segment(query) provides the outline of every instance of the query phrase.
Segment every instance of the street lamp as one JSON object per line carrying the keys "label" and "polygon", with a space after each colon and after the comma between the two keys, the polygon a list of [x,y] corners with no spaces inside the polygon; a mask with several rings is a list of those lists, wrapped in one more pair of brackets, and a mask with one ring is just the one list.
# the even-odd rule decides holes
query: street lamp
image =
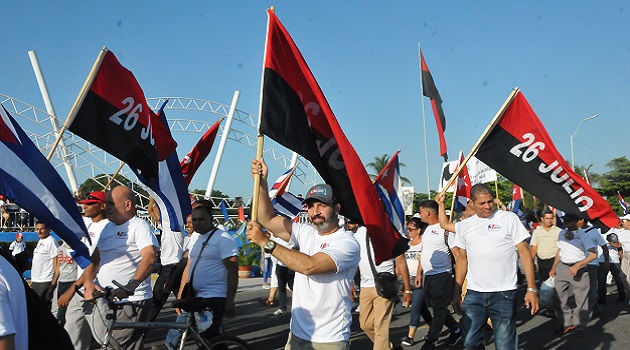
{"label": "street lamp", "polygon": [[591,120],[597,117],[598,116],[597,114],[592,116],[582,119],[574,133],[570,136],[571,157],[571,165],[573,170],[575,170],[574,153],[574,147],[573,143],[576,136],[581,126],[584,121]]}

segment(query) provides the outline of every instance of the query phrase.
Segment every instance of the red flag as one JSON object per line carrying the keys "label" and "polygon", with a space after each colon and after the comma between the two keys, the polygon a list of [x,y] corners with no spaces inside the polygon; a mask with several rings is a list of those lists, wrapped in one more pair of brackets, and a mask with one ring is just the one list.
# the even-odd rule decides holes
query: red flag
{"label": "red flag", "polygon": [[107,51],[103,59],[91,85],[71,125],[69,130],[119,159],[136,168],[148,179],[156,179],[158,172],[158,162],[164,160],[173,153],[177,145],[171,135],[169,130],[148,106],[143,92],[132,72],[123,67],[111,51]]}
{"label": "red flag", "polygon": [[442,106],[442,99],[437,88],[421,51],[420,52],[421,59],[422,85],[423,95],[430,98],[434,115],[436,122],[440,144],[440,155],[444,157],[444,162],[448,161],[447,148],[444,132],[446,128],[446,121]]}
{"label": "red flag", "polygon": [[520,200],[523,198],[523,194],[522,189],[521,187],[515,184],[513,184],[513,190],[512,201],[515,201]]}
{"label": "red flag", "polygon": [[260,133],[266,135],[309,160],[326,182],[331,185],[341,205],[341,214],[366,227],[374,246],[376,264],[401,254],[407,249],[406,241],[402,239],[387,217],[384,208],[360,159],[341,129],[325,97],[297,47],[286,30],[272,11],[267,11],[269,18],[267,45],[265,54]]}
{"label": "red flag", "polygon": [[241,204],[238,208],[238,220],[242,222],[246,221],[246,220],[243,207]]}
{"label": "red flag", "polygon": [[221,122],[224,119],[222,118],[215,123],[215,124],[211,126],[197,143],[186,156],[182,159],[180,163],[185,181],[187,186],[189,185],[194,175],[203,161],[204,161],[210,152],[214,142]]}
{"label": "red flag", "polygon": [[616,226],[619,222],[609,203],[570,167],[555,147],[549,135],[522,93],[518,92],[504,112],[498,123],[489,134],[476,153],[478,158],[514,183],[518,183],[523,189],[552,206],[565,212],[573,214],[589,220],[595,225],[601,228],[610,228]]}

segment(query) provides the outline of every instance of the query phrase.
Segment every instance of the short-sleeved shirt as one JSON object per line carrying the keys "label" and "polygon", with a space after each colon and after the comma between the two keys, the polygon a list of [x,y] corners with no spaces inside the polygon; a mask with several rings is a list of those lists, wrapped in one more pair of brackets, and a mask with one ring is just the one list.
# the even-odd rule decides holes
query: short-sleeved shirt
{"label": "short-sleeved shirt", "polygon": [[36,247],[33,252],[31,275],[31,281],[39,283],[46,282],[51,282],[53,277],[53,258],[57,257],[58,244],[50,234],[47,238],[39,240]]}
{"label": "short-sleeved shirt", "polygon": [[[451,271],[452,269],[452,265],[449,247],[446,243],[445,230],[443,230],[438,222],[437,224],[429,225],[424,232],[422,241],[423,245],[421,259],[422,268],[425,275],[433,275]],[[452,240],[453,240],[452,234],[447,237]]]}
{"label": "short-sleeved shirt", "polygon": [[598,258],[589,263],[588,265],[598,266],[601,259],[602,264],[604,261],[603,250],[602,246],[607,246],[607,242],[602,236],[600,230],[593,226],[584,229],[586,234],[593,242],[596,248],[596,253],[598,254]]}
{"label": "short-sleeved shirt", "polygon": [[[109,219],[103,219],[97,222],[93,222],[91,218],[83,217],[84,222],[88,232],[90,238],[89,242],[86,237],[81,237],[81,241],[85,244],[89,251],[90,255],[92,255],[97,245],[100,238],[100,235],[104,227],[109,223]],[[77,265],[77,276],[80,277],[84,271],[81,267]]]}
{"label": "short-sleeved shirt", "polygon": [[184,237],[182,233],[177,231],[173,231],[168,228],[163,228],[161,233],[160,258],[161,263],[163,266],[177,264],[181,259],[184,251],[183,246]]}
{"label": "short-sleeved shirt", "polygon": [[[110,286],[115,287],[112,281],[115,280],[121,284],[125,284],[132,279],[138,268],[142,259],[140,251],[149,246],[153,246],[158,247],[157,239],[153,233],[149,224],[141,218],[135,216],[128,221],[120,225],[109,222],[102,231],[97,246],[100,253],[100,268],[97,275],[97,282],[102,287]],[[129,297],[129,301],[137,301],[149,299],[153,297],[150,276],[148,276],[136,289],[134,295]]]}
{"label": "short-sleeved shirt", "polygon": [[557,244],[558,236],[561,230],[560,228],[554,225],[548,230],[544,229],[540,224],[533,232],[531,237],[530,246],[537,246],[537,256],[541,259],[554,259],[556,255],[558,249]]}
{"label": "short-sleeved shirt", "polygon": [[197,233],[198,236],[190,248],[189,255],[190,262],[189,273],[189,279],[201,251],[201,259],[195,268],[193,282],[193,289],[197,292],[197,297],[206,298],[225,298],[227,294],[227,277],[228,271],[224,264],[223,260],[238,255],[238,248],[236,242],[232,236],[218,227],[216,231],[208,241],[207,245],[201,250],[204,243],[208,237],[209,232],[204,234]]}
{"label": "short-sleeved shirt", "polygon": [[514,212],[498,210],[492,215],[486,218],[481,218],[475,215],[456,224],[455,246],[466,250],[468,265],[467,277],[468,283],[468,289],[480,292],[494,292],[512,290],[517,289],[517,252],[516,245],[531,237]]}
{"label": "short-sleeved shirt", "polygon": [[335,272],[307,276],[297,272],[295,276],[292,306],[291,332],[299,338],[314,342],[330,342],[347,341],[351,333],[350,327],[352,322],[351,309],[352,304],[349,297],[351,283],[360,259],[360,247],[357,241],[347,232],[341,228],[336,232],[324,235],[319,235],[318,231],[310,225],[295,222],[292,227],[291,241],[304,254],[311,256],[321,252],[331,257],[335,263],[337,268]]}
{"label": "short-sleeved shirt", "polygon": [[2,337],[14,334],[15,349],[28,349],[28,324],[26,306],[25,288],[21,278],[15,269],[7,260],[0,256],[0,337]]}
{"label": "short-sleeved shirt", "polygon": [[630,230],[624,229],[626,228],[616,229],[616,233],[618,237],[619,241],[622,245],[622,248],[624,252],[630,252]]}
{"label": "short-sleeved shirt", "polygon": [[409,243],[409,249],[404,253],[410,276],[411,279],[415,278],[417,274],[418,266],[420,265],[420,261],[423,247],[422,241],[416,245],[412,245],[410,240]]}
{"label": "short-sleeved shirt", "polygon": [[77,280],[77,265],[73,259],[71,254],[75,251],[65,242],[64,242],[59,246],[57,256],[59,264],[59,276],[58,281],[63,283],[68,282],[73,282]]}
{"label": "short-sleeved shirt", "polygon": [[[589,254],[588,250],[597,248],[592,239],[588,237],[584,230],[580,229],[574,231],[570,231],[566,228],[561,231],[558,240],[558,247],[560,251],[560,262],[567,264],[573,264],[584,260]],[[570,239],[566,236],[574,236]],[[567,235],[569,232],[573,233]]]}
{"label": "short-sleeved shirt", "polygon": [[[359,243],[361,251],[361,258],[359,264],[360,275],[361,279],[360,284],[361,287],[375,287],[374,277],[367,252],[366,239],[367,231],[365,227],[361,226],[354,235],[355,240]],[[393,274],[395,266],[394,259],[390,259],[383,262],[379,265],[374,265],[377,272],[388,272]],[[370,254],[374,260],[374,248],[370,240]]]}

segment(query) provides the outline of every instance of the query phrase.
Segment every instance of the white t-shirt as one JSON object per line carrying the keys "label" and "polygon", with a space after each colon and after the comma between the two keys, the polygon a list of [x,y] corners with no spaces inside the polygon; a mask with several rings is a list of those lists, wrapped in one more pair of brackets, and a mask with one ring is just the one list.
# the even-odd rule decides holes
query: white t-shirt
{"label": "white t-shirt", "polygon": [[[289,242],[285,241],[282,239],[271,235],[270,239],[277,243],[278,244],[283,246],[289,249],[293,249],[294,246],[292,242],[290,240]],[[273,257],[273,255],[270,256],[274,259],[275,264],[279,265],[280,266],[286,266],[285,264],[278,260]]]}
{"label": "white t-shirt", "polygon": [[494,292],[512,290],[517,289],[517,252],[516,245],[528,239],[529,235],[517,216],[513,212],[498,210],[491,217],[481,218],[475,215],[456,224],[455,246],[466,250],[468,265],[467,277],[468,283],[468,289],[480,292]]}
{"label": "white t-shirt", "polygon": [[31,275],[31,281],[39,283],[44,282],[51,282],[53,275],[53,260],[51,260],[57,256],[58,244],[50,234],[47,238],[39,240],[36,247],[33,252]]}
{"label": "white t-shirt", "polygon": [[[217,230],[209,240],[202,252],[201,259],[195,268],[193,282],[193,288],[197,293],[197,297],[206,298],[212,298],[214,297],[225,298],[227,294],[227,270],[224,264],[223,260],[234,256],[238,256],[238,248],[235,240],[229,233],[217,227]],[[207,238],[209,233],[202,235],[197,233],[197,238],[191,246],[189,253],[190,264],[189,271],[189,279],[199,255],[202,247]]]}
{"label": "white t-shirt", "polygon": [[[360,284],[361,287],[375,287],[374,276],[370,264],[367,251],[366,242],[367,229],[365,227],[361,226],[354,235],[355,240],[360,244],[360,260],[359,264],[360,276],[361,279]],[[394,273],[395,265],[395,259],[391,259],[381,263],[380,265],[375,265],[376,272],[385,272]],[[374,260],[374,252],[372,243],[370,240],[370,252],[372,256]]]}
{"label": "white t-shirt", "polygon": [[77,280],[77,265],[73,259],[71,254],[75,251],[65,242],[64,242],[59,246],[57,256],[59,264],[59,269],[60,273],[59,275],[58,282],[73,282]]}
{"label": "white t-shirt", "polygon": [[[440,227],[439,223],[427,226],[422,237],[423,247],[423,253],[421,257],[421,262],[424,275],[433,275],[447,272],[452,270],[452,266],[449,248],[445,242],[445,230]],[[452,235],[449,235],[449,240],[453,240]],[[450,246],[455,242],[449,242]]]}
{"label": "white t-shirt", "polygon": [[26,245],[24,241],[19,242],[15,241],[14,241],[10,244],[9,249],[11,252],[12,250],[12,255],[15,256],[20,253],[24,251],[26,247]]}
{"label": "white t-shirt", "polygon": [[595,249],[596,246],[592,239],[590,239],[583,229],[579,229],[573,232],[573,239],[569,240],[565,235],[569,230],[565,228],[560,232],[558,240],[558,247],[560,251],[560,261],[566,264],[573,264],[583,260],[588,256],[587,249]]}
{"label": "white t-shirt", "polygon": [[[122,225],[117,225],[110,221],[102,231],[97,246],[100,253],[100,268],[97,275],[97,282],[102,287],[111,286],[116,288],[112,281],[115,280],[123,285],[132,279],[140,264],[142,258],[139,252],[144,248],[150,246],[158,247],[157,239],[153,233],[149,224],[141,218],[135,216]],[[152,298],[152,293],[150,275],[138,286],[133,295],[129,297],[129,301],[138,301]]]}
{"label": "white t-shirt", "polygon": [[[90,256],[92,255],[97,245],[102,231],[105,226],[109,223],[109,219],[103,219],[97,222],[92,222],[91,218],[83,217],[84,222],[90,237],[90,241],[85,237],[81,237],[81,241],[85,244],[88,249]],[[77,264],[77,277],[81,276],[84,270],[79,266]]]}
{"label": "white t-shirt", "polygon": [[292,333],[299,338],[309,341],[325,343],[329,342],[348,341],[351,331],[350,327],[352,322],[351,309],[352,304],[349,297],[351,283],[360,259],[360,247],[356,240],[347,232],[341,228],[336,232],[321,236],[311,225],[293,222],[291,239],[301,252],[310,256],[322,252],[330,256],[338,267],[336,273],[330,273],[307,276],[297,272],[295,274],[292,310],[292,317],[290,327]]}
{"label": "white t-shirt", "polygon": [[168,229],[163,229],[161,235],[160,259],[163,266],[177,264],[181,260],[183,252],[183,245],[184,237],[181,232],[175,232]]}
{"label": "white t-shirt", "polygon": [[28,349],[28,324],[26,308],[25,288],[22,280],[13,266],[7,260],[0,256],[0,337],[14,334],[15,349]]}
{"label": "white t-shirt", "polygon": [[616,233],[618,237],[619,241],[622,245],[622,248],[624,252],[630,252],[630,230],[624,229],[626,228],[622,228],[620,229],[616,229]]}
{"label": "white t-shirt", "polygon": [[412,281],[416,277],[418,268],[419,265],[423,247],[423,241],[416,245],[412,245],[410,240],[409,245],[409,249],[405,253],[405,258],[408,268],[411,280]]}

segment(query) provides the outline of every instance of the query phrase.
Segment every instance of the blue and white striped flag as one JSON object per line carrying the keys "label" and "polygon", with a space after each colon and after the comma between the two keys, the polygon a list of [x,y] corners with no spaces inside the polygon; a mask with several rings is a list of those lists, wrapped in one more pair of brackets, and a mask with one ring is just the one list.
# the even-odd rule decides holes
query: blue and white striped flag
{"label": "blue and white striped flag", "polygon": [[398,196],[400,185],[400,176],[398,156],[400,151],[397,151],[392,157],[387,164],[381,171],[374,181],[374,185],[380,198],[391,221],[397,231],[406,236],[404,209]]}
{"label": "blue and white striped flag", "polygon": [[73,248],[75,252],[73,258],[82,268],[86,268],[90,263],[90,255],[86,246],[79,239],[83,237],[89,238],[79,209],[67,187],[55,169],[31,141],[25,133],[5,109],[0,107],[0,193],[11,199],[39,220],[46,223],[49,228]]}
{"label": "blue and white striped flag", "polygon": [[304,206],[301,199],[289,192],[285,192],[280,195],[277,195],[272,199],[272,203],[276,212],[293,220],[300,212]]}

